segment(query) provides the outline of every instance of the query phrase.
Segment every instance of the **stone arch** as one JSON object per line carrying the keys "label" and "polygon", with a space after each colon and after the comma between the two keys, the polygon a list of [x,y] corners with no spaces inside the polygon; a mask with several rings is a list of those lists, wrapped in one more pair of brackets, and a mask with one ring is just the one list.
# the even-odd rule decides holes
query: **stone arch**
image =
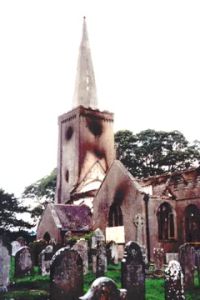
{"label": "stone arch", "polygon": [[189,204],[185,209],[185,234],[186,242],[200,242],[200,210],[196,205],[192,204]]}
{"label": "stone arch", "polygon": [[165,202],[164,201],[159,207],[157,211],[158,230],[158,239],[161,240],[167,240],[174,239],[175,237],[175,214],[172,207],[169,203]]}

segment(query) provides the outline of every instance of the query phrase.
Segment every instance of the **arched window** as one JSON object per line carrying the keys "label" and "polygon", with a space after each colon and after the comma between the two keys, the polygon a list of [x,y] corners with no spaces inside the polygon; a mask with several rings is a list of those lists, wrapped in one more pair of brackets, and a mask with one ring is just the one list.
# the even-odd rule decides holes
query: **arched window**
{"label": "arched window", "polygon": [[200,242],[200,211],[196,205],[190,205],[186,207],[185,212],[185,228],[186,238],[186,242]]}
{"label": "arched window", "polygon": [[43,237],[44,240],[49,243],[49,242],[51,238],[49,233],[47,232],[46,232]]}
{"label": "arched window", "polygon": [[173,239],[175,235],[174,224],[174,217],[171,205],[167,203],[162,203],[164,204],[161,204],[158,210],[157,216],[158,220],[158,234],[159,240],[166,240]]}
{"label": "arched window", "polygon": [[109,215],[109,227],[119,226],[123,226],[123,218],[121,208],[118,204],[114,203],[113,203],[110,208]]}

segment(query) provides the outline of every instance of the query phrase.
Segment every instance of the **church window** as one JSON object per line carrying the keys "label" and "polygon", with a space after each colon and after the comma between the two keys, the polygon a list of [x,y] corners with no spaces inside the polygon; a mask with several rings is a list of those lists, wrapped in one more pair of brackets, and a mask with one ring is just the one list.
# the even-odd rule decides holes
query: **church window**
{"label": "church window", "polygon": [[195,205],[190,205],[186,207],[185,212],[185,226],[186,242],[200,242],[200,209]]}
{"label": "church window", "polygon": [[47,232],[46,232],[43,237],[43,239],[49,243],[50,239],[51,239],[50,234]]}
{"label": "church window", "polygon": [[167,240],[172,239],[175,237],[174,222],[174,216],[171,205],[167,203],[162,203],[164,204],[161,204],[158,210],[157,216],[158,220],[158,234],[159,240]]}
{"label": "church window", "polygon": [[69,126],[66,131],[66,139],[69,140],[70,140],[73,134],[73,128],[70,126]]}
{"label": "church window", "polygon": [[109,213],[109,227],[119,226],[123,226],[123,217],[122,213],[121,208],[118,204],[115,203],[111,205]]}

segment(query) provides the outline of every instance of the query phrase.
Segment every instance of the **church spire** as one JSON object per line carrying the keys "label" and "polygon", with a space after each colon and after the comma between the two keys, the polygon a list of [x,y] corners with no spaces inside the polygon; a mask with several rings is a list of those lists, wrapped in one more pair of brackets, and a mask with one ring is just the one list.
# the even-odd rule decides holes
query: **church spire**
{"label": "church spire", "polygon": [[96,88],[95,79],[92,61],[88,38],[86,22],[86,18],[84,16],[83,21],[83,29],[82,38],[79,51],[79,56],[78,61],[76,78],[74,95],[73,104],[74,107],[81,105],[85,107],[90,107],[94,109],[97,108],[97,103]]}

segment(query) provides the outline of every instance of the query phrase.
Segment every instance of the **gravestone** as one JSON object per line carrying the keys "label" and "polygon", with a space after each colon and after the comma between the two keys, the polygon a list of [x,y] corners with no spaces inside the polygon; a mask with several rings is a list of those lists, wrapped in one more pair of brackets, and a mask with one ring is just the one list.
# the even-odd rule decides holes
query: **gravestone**
{"label": "gravestone", "polygon": [[79,239],[75,245],[74,245],[72,249],[76,250],[78,252],[82,259],[83,263],[83,271],[84,275],[88,273],[88,244],[86,240],[84,239],[80,239],[80,241]]}
{"label": "gravestone", "polygon": [[184,292],[184,282],[183,277],[184,277],[182,272],[181,267],[179,262],[175,260],[171,260],[168,265],[168,266],[165,270],[165,300],[183,300],[185,299]]}
{"label": "gravestone", "polygon": [[126,244],[124,253],[124,257],[122,261],[122,273],[121,277],[122,281],[122,287],[126,289],[127,291],[127,300],[144,300],[145,298],[145,267],[140,246],[136,243],[135,243],[131,241]]}
{"label": "gravestone", "polygon": [[194,280],[195,262],[195,249],[188,244],[183,244],[183,245],[179,247],[179,258],[181,266],[184,276],[185,289],[194,287]]}
{"label": "gravestone", "polygon": [[9,252],[7,248],[4,244],[0,236],[0,293],[2,292],[6,292],[9,284],[9,280],[10,262],[10,257]]}
{"label": "gravestone", "polygon": [[140,246],[144,245],[144,225],[145,221],[143,216],[141,216],[143,215],[139,213],[135,215],[133,222],[136,227],[136,236],[135,240]]}
{"label": "gravestone", "polygon": [[42,275],[49,275],[50,273],[50,266],[51,260],[53,256],[53,247],[52,245],[48,245],[45,249],[42,250],[39,256],[39,263]]}
{"label": "gravestone", "polygon": [[76,299],[83,294],[83,265],[82,260],[78,252],[68,247],[64,247],[57,251],[53,257],[50,268],[50,300],[72,300]]}
{"label": "gravestone", "polygon": [[114,241],[110,241],[106,246],[107,250],[107,259],[108,263],[114,264],[118,264],[118,246]]}
{"label": "gravestone", "polygon": [[18,250],[18,251],[15,256],[15,277],[23,276],[26,275],[30,274],[31,270],[32,270],[33,264],[29,247],[25,246]]}
{"label": "gravestone", "polygon": [[154,276],[158,277],[162,277],[164,274],[164,265],[165,253],[163,248],[155,248],[154,247],[153,252],[155,267]]}
{"label": "gravestone", "polygon": [[91,249],[92,263],[92,270],[94,274],[96,274],[97,258],[97,242],[99,246],[100,242],[105,242],[105,237],[102,231],[98,228],[94,231],[94,233],[92,237]]}
{"label": "gravestone", "polygon": [[107,270],[107,260],[106,251],[105,242],[101,241],[97,241],[97,245],[96,260],[96,278],[103,276]]}
{"label": "gravestone", "polygon": [[174,252],[175,253],[166,253],[166,261],[167,265],[171,260],[173,260],[179,261],[179,254]]}
{"label": "gravestone", "polygon": [[83,296],[78,298],[81,300],[126,300],[126,293],[127,293],[125,289],[118,289],[115,283],[112,279],[105,277],[99,277],[93,282],[90,288],[86,294]]}
{"label": "gravestone", "polygon": [[21,245],[18,241],[14,241],[11,243],[12,249],[12,256],[15,256],[18,251],[22,246]]}

